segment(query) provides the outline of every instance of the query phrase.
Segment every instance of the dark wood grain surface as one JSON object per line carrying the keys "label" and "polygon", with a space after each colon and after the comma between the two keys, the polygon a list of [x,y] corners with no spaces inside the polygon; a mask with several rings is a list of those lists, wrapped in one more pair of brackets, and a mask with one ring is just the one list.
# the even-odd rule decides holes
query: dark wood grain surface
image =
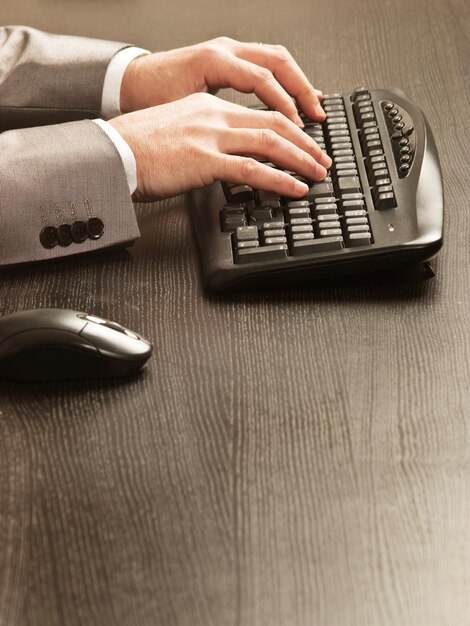
{"label": "dark wood grain surface", "polygon": [[[424,110],[434,131],[442,162],[446,196],[445,245],[435,265],[437,277],[426,281],[414,274],[285,291],[224,297],[206,296],[201,288],[196,253],[184,198],[136,208],[143,237],[133,248],[0,273],[0,313],[33,307],[56,306],[94,312],[136,329],[155,343],[155,354],[142,376],[122,383],[0,384],[0,626],[390,626],[464,626],[470,624],[470,200],[470,6],[467,0],[392,0],[266,1],[174,0],[170,2],[110,0],[1,0],[0,19],[4,23],[25,23],[48,30],[125,40],[154,49],[165,49],[219,35],[287,45],[317,86],[327,91],[348,91],[359,85],[400,87]],[[246,104],[249,96],[224,95]]]}

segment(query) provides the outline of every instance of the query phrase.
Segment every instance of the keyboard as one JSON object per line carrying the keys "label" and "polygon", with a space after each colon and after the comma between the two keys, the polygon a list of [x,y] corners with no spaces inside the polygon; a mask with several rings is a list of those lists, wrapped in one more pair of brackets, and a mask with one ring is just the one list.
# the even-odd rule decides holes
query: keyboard
{"label": "keyboard", "polygon": [[438,154],[431,130],[422,112],[399,89],[375,90],[360,88],[349,94],[333,94],[324,96],[323,105],[327,118],[322,124],[303,118],[306,132],[327,152],[333,162],[326,179],[315,183],[289,172],[310,186],[307,195],[299,200],[238,184],[220,182],[191,193],[191,214],[201,262],[203,283],[209,291],[222,291],[306,283],[359,273],[403,268],[427,261],[437,253],[443,243],[443,186]]}

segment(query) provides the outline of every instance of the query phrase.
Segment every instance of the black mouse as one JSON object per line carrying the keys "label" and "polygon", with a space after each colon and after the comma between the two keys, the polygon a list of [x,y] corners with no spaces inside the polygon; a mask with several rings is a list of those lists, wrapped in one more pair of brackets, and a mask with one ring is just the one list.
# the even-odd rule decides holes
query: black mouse
{"label": "black mouse", "polygon": [[0,318],[0,378],[5,380],[26,381],[109,378],[128,376],[138,372],[144,365],[152,353],[152,345],[140,336],[118,324],[95,316],[75,311],[50,308],[20,311]]}

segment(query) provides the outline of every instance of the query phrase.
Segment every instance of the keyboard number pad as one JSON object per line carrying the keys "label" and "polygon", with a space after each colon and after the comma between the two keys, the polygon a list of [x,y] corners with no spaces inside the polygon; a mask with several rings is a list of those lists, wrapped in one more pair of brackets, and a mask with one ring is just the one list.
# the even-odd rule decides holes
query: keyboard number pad
{"label": "keyboard number pad", "polygon": [[364,89],[359,89],[354,92],[351,97],[355,119],[359,134],[361,145],[375,209],[380,210],[392,209],[397,206],[393,188],[391,182],[388,166],[384,152],[374,108],[370,93]]}

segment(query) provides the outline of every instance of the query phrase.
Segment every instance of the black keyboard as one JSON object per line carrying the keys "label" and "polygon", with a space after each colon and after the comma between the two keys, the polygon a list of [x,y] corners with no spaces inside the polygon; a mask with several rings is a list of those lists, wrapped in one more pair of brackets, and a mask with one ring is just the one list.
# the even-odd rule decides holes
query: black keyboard
{"label": "black keyboard", "polygon": [[323,107],[328,117],[324,123],[315,123],[304,117],[305,130],[332,158],[333,164],[325,181],[314,183],[297,176],[309,185],[308,195],[301,199],[292,199],[239,184],[219,183],[191,193],[192,218],[200,255],[204,285],[207,289],[219,291],[271,285],[289,285],[299,280],[307,282],[362,272],[402,268],[429,260],[440,249],[443,239],[443,193],[441,172],[435,143],[429,126],[421,111],[399,90],[369,90],[361,88],[348,95],[333,94],[324,96]]}

